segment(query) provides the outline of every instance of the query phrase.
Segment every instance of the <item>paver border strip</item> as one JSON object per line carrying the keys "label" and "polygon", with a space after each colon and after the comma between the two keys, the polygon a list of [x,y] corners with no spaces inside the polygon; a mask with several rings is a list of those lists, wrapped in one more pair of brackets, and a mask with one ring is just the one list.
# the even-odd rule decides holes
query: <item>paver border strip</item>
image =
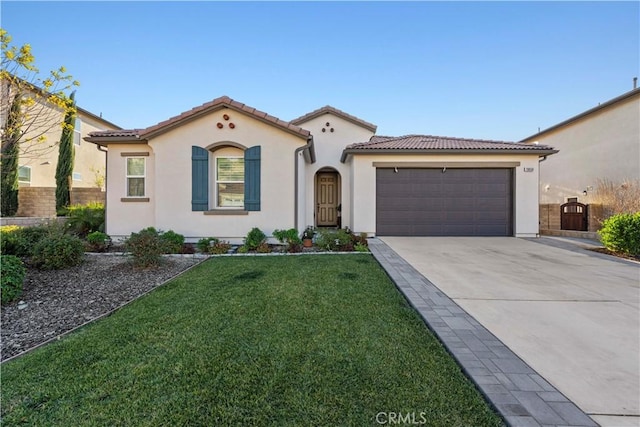
{"label": "paver border strip", "polygon": [[419,314],[429,329],[433,332],[488,401],[503,418],[508,425],[514,427],[545,426],[595,427],[599,426],[592,419],[519,357],[494,335],[381,240],[372,237],[369,241],[370,251],[409,303]]}

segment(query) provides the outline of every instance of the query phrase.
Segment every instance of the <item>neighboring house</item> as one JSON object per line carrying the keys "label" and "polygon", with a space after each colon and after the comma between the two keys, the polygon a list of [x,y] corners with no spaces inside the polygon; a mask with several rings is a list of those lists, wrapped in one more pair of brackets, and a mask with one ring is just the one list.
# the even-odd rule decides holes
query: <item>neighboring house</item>
{"label": "neighboring house", "polygon": [[501,142],[413,135],[395,138],[375,136],[376,126],[332,107],[327,106],[287,122],[226,97],[222,97],[145,129],[92,132],[86,140],[108,148],[106,232],[116,239],[149,226],[181,233],[191,241],[208,236],[239,242],[251,228],[258,227],[270,236],[275,229],[296,228],[300,230],[308,225],[334,227],[339,225],[372,235],[481,235],[536,236],[538,232],[538,158],[555,153],[551,147]]}
{"label": "neighboring house", "polygon": [[[29,217],[50,217],[56,215],[55,202],[55,193],[56,181],[55,176],[58,158],[58,150],[57,145],[60,139],[62,130],[60,126],[56,126],[46,133],[46,142],[32,144],[56,145],[50,149],[37,151],[32,155],[21,157],[19,163],[19,208],[16,216]],[[93,144],[89,144],[83,140],[91,132],[106,130],[120,129],[118,126],[78,106],[74,134],[74,166],[72,178],[72,203],[83,203],[104,198],[100,186],[100,176],[104,177],[106,170],[106,153],[100,150]],[[58,113],[61,124],[64,118],[62,113]]]}
{"label": "neighboring house", "polygon": [[640,89],[635,89],[520,141],[529,145],[540,144],[550,145],[559,149],[560,153],[549,158],[540,165],[540,204],[563,204],[570,198],[577,198],[580,203],[591,203],[593,191],[601,179],[617,182],[640,179]]}

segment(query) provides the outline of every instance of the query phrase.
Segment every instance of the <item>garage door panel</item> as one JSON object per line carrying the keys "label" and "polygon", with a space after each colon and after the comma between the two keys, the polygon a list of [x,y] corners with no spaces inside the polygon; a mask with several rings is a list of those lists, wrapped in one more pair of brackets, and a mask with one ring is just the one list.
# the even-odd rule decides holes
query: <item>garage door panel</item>
{"label": "garage door panel", "polygon": [[512,169],[447,169],[443,174],[442,169],[399,169],[397,174],[393,169],[377,169],[376,211],[377,219],[377,234],[407,236],[415,235],[440,236],[495,235],[512,235]]}

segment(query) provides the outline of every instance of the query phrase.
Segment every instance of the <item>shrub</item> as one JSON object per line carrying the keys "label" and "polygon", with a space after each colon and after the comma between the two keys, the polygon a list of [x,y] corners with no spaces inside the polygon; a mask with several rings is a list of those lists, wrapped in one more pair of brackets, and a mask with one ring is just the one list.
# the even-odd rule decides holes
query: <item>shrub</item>
{"label": "shrub", "polygon": [[237,253],[244,254],[248,253],[249,251],[249,249],[244,245],[243,245],[238,248]]}
{"label": "shrub", "polygon": [[1,253],[4,255],[14,255],[20,257],[29,257],[33,255],[33,250],[40,241],[51,233],[63,234],[63,226],[56,223],[48,225],[40,225],[25,227],[10,226],[2,227],[0,231],[1,241]]}
{"label": "shrub", "polygon": [[95,202],[84,205],[75,205],[71,206],[66,209],[66,215],[68,216],[67,225],[68,229],[73,233],[83,238],[93,231],[104,231],[105,215],[105,211],[104,204]]}
{"label": "shrub", "polygon": [[21,245],[20,243],[21,235],[21,227],[13,225],[0,227],[0,253],[3,255],[16,255]]}
{"label": "shrub", "polygon": [[244,240],[244,244],[248,250],[257,250],[259,246],[266,242],[266,235],[259,228],[253,227],[249,232]]}
{"label": "shrub", "polygon": [[256,249],[256,252],[261,253],[271,253],[271,251],[272,251],[270,247],[266,242],[262,242]]}
{"label": "shrub", "polygon": [[599,232],[602,242],[606,248],[613,251],[620,252],[631,255],[640,255],[640,211],[633,214],[620,214],[610,217],[603,222],[603,226]]}
{"label": "shrub", "polygon": [[101,231],[95,231],[91,233],[86,238],[89,250],[96,252],[104,252],[108,249],[111,244],[111,240],[109,236]]}
{"label": "shrub", "polygon": [[640,211],[640,179],[636,178],[634,179],[628,179],[616,182],[606,179],[599,179],[593,194],[592,202],[603,206],[603,217],[607,218],[614,215],[626,213],[632,213]]}
{"label": "shrub", "polygon": [[177,233],[172,230],[167,231],[159,233],[162,242],[164,246],[163,252],[172,254],[181,253],[185,242],[185,237],[182,235]]}
{"label": "shrub", "polygon": [[203,253],[209,253],[209,250],[211,246],[219,242],[219,239],[213,237],[209,237],[207,238],[203,238],[199,240],[198,241],[196,245],[199,251]]}
{"label": "shrub", "polygon": [[164,251],[164,244],[158,231],[151,226],[136,233],[131,233],[130,237],[125,242],[126,250],[130,252],[133,257],[134,264],[138,267],[144,268],[156,266],[160,264],[162,260],[162,254]]}
{"label": "shrub", "polygon": [[354,250],[358,252],[369,252],[368,245],[367,245],[360,243],[356,243],[354,247]]}
{"label": "shrub", "polygon": [[216,238],[210,237],[208,238],[204,238],[199,240],[197,244],[198,249],[203,253],[218,254],[226,254],[231,249],[231,245],[229,242],[221,241]]}
{"label": "shrub", "polygon": [[78,238],[74,236],[66,234],[52,232],[45,237],[34,247],[32,260],[34,264],[40,268],[48,270],[55,269],[61,269],[80,264],[83,260],[84,250],[83,242]]}
{"label": "shrub", "polygon": [[336,231],[330,230],[320,230],[316,241],[316,245],[323,249],[330,251],[335,251],[339,250],[346,251],[353,251],[352,235],[348,230],[340,229]]}
{"label": "shrub", "polygon": [[10,255],[2,255],[0,258],[0,271],[3,273],[0,275],[1,303],[4,305],[18,298],[21,294],[26,270],[22,262],[18,257]]}
{"label": "shrub", "polygon": [[287,251],[293,253],[301,251],[301,245],[302,241],[298,235],[298,231],[294,228],[286,230],[274,230],[273,235],[275,237],[282,243],[287,244]]}

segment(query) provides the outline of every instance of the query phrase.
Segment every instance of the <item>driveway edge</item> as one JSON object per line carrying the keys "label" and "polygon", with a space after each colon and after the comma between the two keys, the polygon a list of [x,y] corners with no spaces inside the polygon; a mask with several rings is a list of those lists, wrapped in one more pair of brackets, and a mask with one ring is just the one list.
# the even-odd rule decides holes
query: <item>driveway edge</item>
{"label": "driveway edge", "polygon": [[376,259],[402,293],[484,396],[509,425],[514,427],[545,426],[598,427],[596,423],[484,327],[381,240],[369,238],[369,248]]}

